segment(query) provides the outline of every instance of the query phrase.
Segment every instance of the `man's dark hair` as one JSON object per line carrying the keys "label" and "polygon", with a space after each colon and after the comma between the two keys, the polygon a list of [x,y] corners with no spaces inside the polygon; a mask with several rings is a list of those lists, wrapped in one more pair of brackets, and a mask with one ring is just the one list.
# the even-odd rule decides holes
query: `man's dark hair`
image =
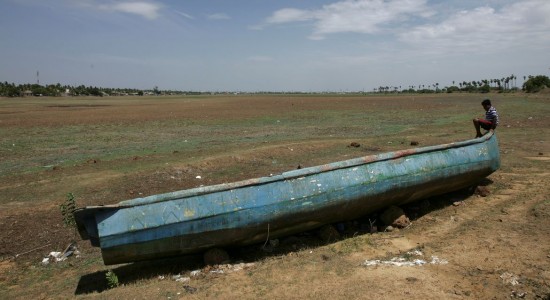
{"label": "man's dark hair", "polygon": [[488,99],[484,99],[486,100],[483,100],[481,104],[484,105],[491,105],[491,101]]}

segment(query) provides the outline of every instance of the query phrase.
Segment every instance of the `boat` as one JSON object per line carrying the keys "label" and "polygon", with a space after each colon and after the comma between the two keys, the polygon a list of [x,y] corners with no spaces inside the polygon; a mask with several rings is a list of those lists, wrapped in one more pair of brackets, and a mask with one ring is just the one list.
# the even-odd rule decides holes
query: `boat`
{"label": "boat", "polygon": [[479,138],[440,145],[415,148],[367,156],[311,167],[293,170],[276,175],[189,189],[128,200],[112,205],[86,207],[75,210],[74,215],[80,235],[85,240],[89,239],[92,245],[100,247],[104,263],[108,265],[155,259],[204,252],[213,248],[225,248],[249,245],[318,228],[324,225],[358,218],[392,205],[398,205],[472,186],[501,167],[497,136],[492,131]]}

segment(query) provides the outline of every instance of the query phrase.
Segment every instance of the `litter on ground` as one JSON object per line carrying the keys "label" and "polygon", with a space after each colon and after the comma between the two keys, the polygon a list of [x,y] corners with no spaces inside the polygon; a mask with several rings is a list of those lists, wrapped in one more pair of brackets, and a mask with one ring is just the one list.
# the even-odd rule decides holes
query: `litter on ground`
{"label": "litter on ground", "polygon": [[519,277],[512,273],[506,272],[504,272],[504,273],[500,275],[500,277],[503,281],[505,284],[509,284],[513,286],[519,284]]}
{"label": "litter on ground", "polygon": [[[366,267],[382,265],[395,266],[421,266],[427,264],[448,264],[448,260],[441,259],[436,256],[432,256],[430,261],[423,259],[424,255],[421,251],[417,250],[413,250],[406,253],[406,254],[386,260],[366,260],[362,265]],[[412,258],[416,256],[418,258]]]}
{"label": "litter on ground", "polygon": [[51,262],[60,262],[65,260],[72,255],[79,256],[80,254],[76,246],[76,243],[71,243],[63,252],[59,252],[53,251],[48,254],[48,256],[44,257],[41,262],[43,265],[47,265]]}

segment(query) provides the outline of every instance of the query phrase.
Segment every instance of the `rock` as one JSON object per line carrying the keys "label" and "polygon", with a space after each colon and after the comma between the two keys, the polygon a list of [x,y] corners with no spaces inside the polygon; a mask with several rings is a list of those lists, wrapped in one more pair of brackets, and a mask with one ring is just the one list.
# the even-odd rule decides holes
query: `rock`
{"label": "rock", "polygon": [[474,194],[478,195],[482,197],[487,197],[490,193],[489,189],[485,186],[477,186],[474,192]]}
{"label": "rock", "polygon": [[391,225],[396,219],[402,215],[404,215],[404,211],[400,208],[396,206],[391,206],[385,210],[380,216],[380,220],[385,224],[387,225]]}
{"label": "rock", "polygon": [[410,225],[410,221],[408,217],[407,217],[402,209],[396,206],[391,206],[383,212],[380,216],[380,219],[384,224],[393,226],[398,228],[402,228],[406,227]]}
{"label": "rock", "polygon": [[204,263],[207,265],[216,265],[221,264],[230,260],[229,256],[227,252],[221,249],[217,248],[213,248],[204,253]]}
{"label": "rock", "polygon": [[183,287],[186,292],[192,294],[194,294],[197,290],[198,289],[188,285],[184,285]]}
{"label": "rock", "polygon": [[353,142],[348,146],[353,147],[357,147],[355,148],[360,147],[360,144],[356,142]]}
{"label": "rock", "polygon": [[417,141],[411,141],[410,144],[411,146],[415,146],[419,145],[419,142]]}
{"label": "rock", "polygon": [[406,215],[402,215],[396,220],[392,223],[392,225],[398,228],[404,228],[410,225],[411,223],[409,219]]}

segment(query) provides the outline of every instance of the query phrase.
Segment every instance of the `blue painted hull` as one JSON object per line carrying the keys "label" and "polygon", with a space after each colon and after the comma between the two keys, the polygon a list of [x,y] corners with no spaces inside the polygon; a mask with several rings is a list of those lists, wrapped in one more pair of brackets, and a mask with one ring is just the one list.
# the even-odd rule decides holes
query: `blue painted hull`
{"label": "blue painted hull", "polygon": [[213,247],[238,246],[262,242],[268,238],[275,238],[320,227],[325,224],[354,219],[391,205],[398,205],[470,186],[498,169],[501,163],[496,135],[490,133],[483,137],[462,142],[391,152],[287,172],[279,175],[186,190],[125,201],[109,206],[84,207],[75,211],[75,216],[82,239],[90,239],[93,245],[101,247],[104,264],[113,264],[166,257],[201,252]]}

